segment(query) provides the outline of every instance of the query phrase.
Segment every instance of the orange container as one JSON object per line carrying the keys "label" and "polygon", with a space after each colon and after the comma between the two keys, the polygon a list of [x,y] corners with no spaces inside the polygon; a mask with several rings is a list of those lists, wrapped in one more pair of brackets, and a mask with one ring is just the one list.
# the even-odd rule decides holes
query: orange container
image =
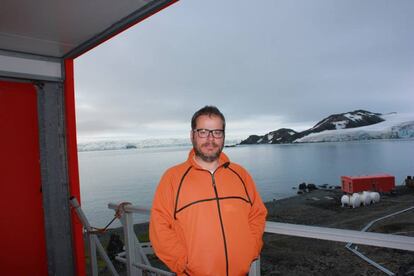
{"label": "orange container", "polygon": [[342,191],[348,193],[352,193],[366,191],[387,192],[391,192],[395,187],[395,177],[391,175],[385,174],[379,175],[357,176],[341,176],[342,184]]}

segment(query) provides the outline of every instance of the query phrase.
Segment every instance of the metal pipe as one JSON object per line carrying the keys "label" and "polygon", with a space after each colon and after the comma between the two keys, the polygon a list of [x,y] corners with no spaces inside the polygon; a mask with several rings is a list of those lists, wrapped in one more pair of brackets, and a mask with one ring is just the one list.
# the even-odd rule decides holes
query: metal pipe
{"label": "metal pipe", "polygon": [[98,276],[98,268],[96,250],[96,246],[93,238],[94,234],[90,234],[90,231],[92,231],[92,229],[82,209],[81,208],[79,203],[75,197],[71,197],[70,202],[79,218],[83,226],[86,230],[87,237],[88,243],[88,248],[90,257],[90,261],[91,271],[92,276]]}
{"label": "metal pipe", "polygon": [[[395,275],[394,273],[364,255],[356,249],[352,248],[353,243],[349,242],[345,247],[352,252],[367,262],[388,275]],[[397,215],[410,210],[414,209],[414,206],[413,206],[400,211],[398,211],[393,213],[376,219],[370,222],[360,231],[365,232],[373,225],[373,224],[381,220]]]}
{"label": "metal pipe", "polygon": [[395,275],[395,274],[386,268],[380,265],[374,261],[370,259],[364,255],[360,252],[350,246],[347,245],[346,248],[373,266],[380,270],[386,274],[391,276]]}
{"label": "metal pipe", "polygon": [[95,243],[97,249],[101,256],[104,260],[106,264],[114,276],[119,276],[119,275],[112,263],[110,259],[106,253],[105,250],[100,242],[98,238],[94,233],[93,235],[91,235]]}
{"label": "metal pipe", "polygon": [[413,209],[414,209],[414,206],[407,208],[403,210],[399,211],[393,213],[376,219],[367,224],[361,231],[366,231],[375,223],[381,220],[397,215]]}

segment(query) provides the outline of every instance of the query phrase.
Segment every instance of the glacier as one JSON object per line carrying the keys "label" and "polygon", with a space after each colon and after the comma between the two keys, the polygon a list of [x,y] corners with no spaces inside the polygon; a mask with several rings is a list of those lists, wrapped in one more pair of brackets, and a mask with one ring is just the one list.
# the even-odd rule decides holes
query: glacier
{"label": "glacier", "polygon": [[[190,148],[192,145],[189,138],[161,138],[143,139],[125,138],[119,137],[121,138],[109,138],[81,139],[78,143],[78,152],[91,151],[115,150],[134,149],[158,148],[179,147],[186,147]],[[226,139],[226,145],[234,145],[240,142],[240,139]]]}

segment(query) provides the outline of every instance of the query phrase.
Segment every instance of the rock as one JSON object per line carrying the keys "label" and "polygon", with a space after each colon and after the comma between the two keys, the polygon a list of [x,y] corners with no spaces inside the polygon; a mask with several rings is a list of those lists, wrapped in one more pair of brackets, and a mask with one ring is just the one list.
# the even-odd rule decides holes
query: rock
{"label": "rock", "polygon": [[240,145],[247,144],[257,144],[260,142],[258,142],[262,137],[263,136],[254,135],[250,135],[248,138],[240,142]]}
{"label": "rock", "polygon": [[299,190],[303,190],[301,191],[306,190],[306,188],[306,186],[307,188],[306,183],[302,182],[304,183],[299,184],[299,188],[298,186]]}
{"label": "rock", "polygon": [[231,144],[233,145],[226,145],[223,147],[227,148],[236,147],[236,144]]}
{"label": "rock", "polygon": [[279,144],[292,143],[294,139],[296,139],[297,132],[292,129],[282,128],[275,131],[270,132],[265,135],[262,136],[254,135],[249,136],[247,139],[243,140],[240,144]]}
{"label": "rock", "polygon": [[310,183],[308,184],[307,184],[306,188],[310,191],[318,189],[315,184],[311,183]]}
{"label": "rock", "polygon": [[127,144],[126,147],[126,149],[136,149],[137,147],[135,145],[131,144]]}

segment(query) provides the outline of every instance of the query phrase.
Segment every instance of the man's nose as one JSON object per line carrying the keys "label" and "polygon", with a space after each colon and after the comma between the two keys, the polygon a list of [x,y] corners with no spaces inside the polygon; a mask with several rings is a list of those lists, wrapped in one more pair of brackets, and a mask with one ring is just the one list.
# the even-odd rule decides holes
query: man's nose
{"label": "man's nose", "polygon": [[214,134],[210,131],[207,136],[208,141],[209,140],[213,140],[214,139],[213,135]]}

